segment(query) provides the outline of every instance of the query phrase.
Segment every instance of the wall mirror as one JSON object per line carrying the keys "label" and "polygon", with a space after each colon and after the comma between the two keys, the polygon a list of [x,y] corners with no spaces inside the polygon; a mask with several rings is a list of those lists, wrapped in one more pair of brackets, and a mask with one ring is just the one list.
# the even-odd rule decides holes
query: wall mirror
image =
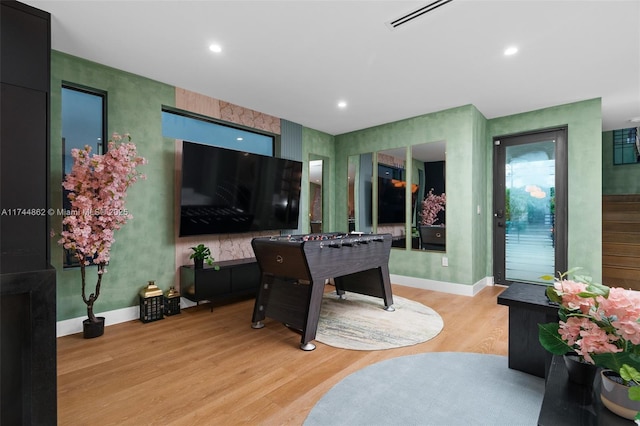
{"label": "wall mirror", "polygon": [[418,187],[414,203],[414,211],[412,215],[412,249],[438,251],[446,251],[446,198],[445,194],[446,190],[446,141],[438,141],[411,146],[412,172],[412,183]]}
{"label": "wall mirror", "polygon": [[406,234],[407,188],[411,189],[412,185],[407,183],[407,169],[406,158],[407,148],[403,147],[376,152],[376,189],[374,199],[376,203],[376,233],[388,233],[392,235],[392,247],[405,248],[408,240]]}
{"label": "wall mirror", "polygon": [[348,232],[355,232],[372,233],[372,192],[373,170],[373,153],[365,153],[363,154],[349,156],[348,161],[348,179],[347,202]]}
{"label": "wall mirror", "polygon": [[323,233],[323,223],[325,204],[323,190],[326,186],[323,181],[324,172],[324,168],[327,164],[327,159],[318,155],[310,154],[309,159],[309,220],[311,233]]}

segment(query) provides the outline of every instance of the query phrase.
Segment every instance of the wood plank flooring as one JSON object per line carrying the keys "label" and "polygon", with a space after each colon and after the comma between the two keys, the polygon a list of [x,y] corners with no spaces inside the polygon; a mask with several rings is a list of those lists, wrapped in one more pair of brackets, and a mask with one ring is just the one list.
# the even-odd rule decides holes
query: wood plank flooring
{"label": "wood plank flooring", "polygon": [[84,340],[80,334],[58,338],[58,425],[73,425],[301,425],[317,401],[334,385],[348,375],[364,367],[389,358],[426,352],[449,351],[508,355],[508,307],[497,304],[497,297],[505,287],[487,287],[474,297],[460,296],[394,285],[394,294],[424,303],[434,309],[444,318],[444,329],[437,337],[420,345],[383,351],[352,351],[330,347],[318,342],[315,351],[305,352],[299,349],[300,335],[267,318],[264,329],[251,329],[252,299],[216,307],[211,313],[209,304],[182,310],[181,314],[146,324],[134,321],[107,327],[102,337]]}

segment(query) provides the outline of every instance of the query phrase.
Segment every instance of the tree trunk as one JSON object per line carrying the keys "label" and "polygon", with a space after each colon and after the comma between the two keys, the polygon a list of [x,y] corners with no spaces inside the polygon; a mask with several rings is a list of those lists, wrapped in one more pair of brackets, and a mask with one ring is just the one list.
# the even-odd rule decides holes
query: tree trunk
{"label": "tree trunk", "polygon": [[105,264],[98,264],[98,277],[95,289],[96,289],[95,293],[91,293],[88,298],[86,295],[86,267],[83,260],[81,258],[80,262],[82,283],[82,297],[84,302],[87,306],[87,312],[88,320],[94,323],[98,322],[93,310],[94,304],[99,296],[102,276],[104,270]]}

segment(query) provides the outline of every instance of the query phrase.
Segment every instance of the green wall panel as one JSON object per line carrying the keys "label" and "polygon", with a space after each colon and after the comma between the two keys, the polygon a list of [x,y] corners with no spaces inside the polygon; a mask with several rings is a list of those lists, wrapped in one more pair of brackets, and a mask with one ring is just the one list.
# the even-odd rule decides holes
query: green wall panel
{"label": "green wall panel", "polygon": [[[175,106],[175,92],[174,87],[58,52],[53,50],[51,60],[51,202],[54,209],[62,207],[61,86],[63,81],[79,84],[107,92],[108,119],[108,136],[114,132],[131,134],[140,155],[148,159],[148,164],[140,168],[147,178],[136,183],[128,192],[126,206],[135,217],[120,230],[116,231],[108,273],[104,275],[100,298],[96,302],[95,309],[97,313],[138,305],[138,291],[150,280],[154,280],[163,289],[168,289],[173,283],[175,272],[173,221],[174,197],[174,140],[163,138],[161,124],[161,106]],[[86,308],[81,298],[81,281],[79,269],[62,269],[62,251],[59,244],[52,242],[52,264],[57,269],[58,321],[86,315]],[[95,266],[87,270],[87,284],[93,288],[97,278]],[[62,218],[54,215],[51,219],[51,226],[56,233],[60,231]]]}
{"label": "green wall panel", "polygon": [[351,155],[438,141],[446,141],[447,231],[447,247],[448,267],[442,267],[443,253],[411,250],[393,249],[391,254],[390,269],[392,274],[463,284],[472,284],[485,275],[476,271],[474,266],[473,255],[475,246],[472,216],[476,210],[474,202],[483,198],[485,187],[475,194],[473,181],[477,174],[484,179],[485,163],[481,163],[483,156],[474,156],[474,152],[484,139],[482,119],[476,108],[470,105],[460,107],[382,125],[337,136],[335,149],[336,177],[336,229],[347,231],[347,159]]}

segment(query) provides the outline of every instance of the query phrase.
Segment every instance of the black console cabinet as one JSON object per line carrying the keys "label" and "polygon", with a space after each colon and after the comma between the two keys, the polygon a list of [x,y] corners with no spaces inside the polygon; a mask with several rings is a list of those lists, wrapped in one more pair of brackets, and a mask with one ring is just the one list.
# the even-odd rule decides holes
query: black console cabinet
{"label": "black console cabinet", "polygon": [[50,266],[49,207],[49,180],[50,26],[51,18],[49,13],[15,1],[1,0],[0,6],[0,312],[0,425],[57,425],[56,328],[56,271]]}
{"label": "black console cabinet", "polygon": [[192,265],[185,265],[181,267],[180,276],[180,290],[181,296],[198,303],[203,300],[214,301],[238,297],[247,297],[256,295],[260,281],[260,270],[255,258],[244,259],[216,262],[218,270],[213,266],[206,265],[201,269],[197,269]]}

